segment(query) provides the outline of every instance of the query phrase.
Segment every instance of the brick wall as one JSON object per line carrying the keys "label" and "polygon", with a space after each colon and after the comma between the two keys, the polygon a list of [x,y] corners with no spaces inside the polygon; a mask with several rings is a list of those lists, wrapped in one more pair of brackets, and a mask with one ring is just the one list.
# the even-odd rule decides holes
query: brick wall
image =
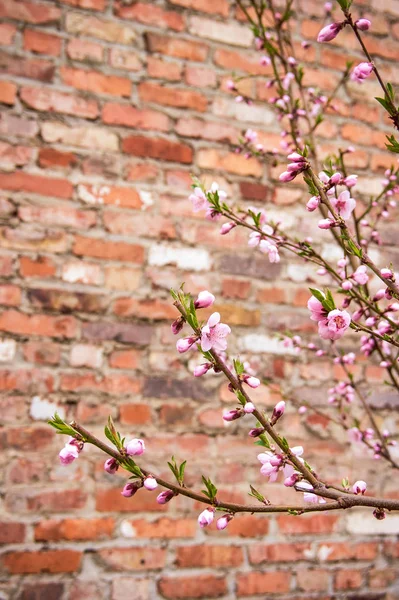
{"label": "brick wall", "polygon": [[[124,477],[107,475],[102,469],[103,457],[91,448],[71,467],[60,468],[56,456],[62,442],[44,422],[56,410],[99,433],[109,413],[126,436],[143,435],[148,439],[147,465],[164,474],[166,457],[188,458],[187,479],[198,488],[200,473],[208,473],[218,482],[222,496],[245,501],[249,480],[274,501],[291,500],[296,493],[261,481],[254,448],[241,422],[224,427],[220,411],[232,401],[220,377],[193,380],[187,356],[177,357],[169,326],[174,315],[167,289],[184,281],[188,290],[210,289],[217,295],[219,311],[234,330],[230,347],[255,361],[262,376],[272,376],[298,397],[323,405],[327,389],[340,370],[322,359],[312,365],[284,352],[272,334],[289,328],[312,340],[315,332],[304,308],[310,281],[319,281],[312,267],[285,259],[277,266],[248,248],[242,230],[220,238],[217,227],[192,214],[187,198],[192,173],[216,180],[243,203],[263,205],[288,226],[316,236],[314,223],[303,209],[303,189],[296,184],[281,188],[273,178],[278,171],[233,153],[233,143],[247,126],[257,129],[262,142],[270,148],[279,145],[278,124],[264,100],[270,92],[253,78],[241,83],[244,92],[259,100],[252,109],[236,103],[224,85],[231,73],[256,74],[264,72],[250,46],[251,35],[229,0],[165,0],[133,3],[108,0],[68,0],[52,2],[0,1],[0,154],[1,158],[0,305],[1,468],[0,541],[0,599],[11,600],[234,598],[345,598],[377,600],[398,598],[399,517],[377,523],[368,511],[311,516],[236,517],[225,532],[200,531],[195,523],[199,508],[181,497],[161,508],[148,491],[127,500],[120,495]],[[360,175],[359,192],[369,191],[392,160],[384,151],[384,133],[390,129],[377,104],[367,102],[367,95],[379,92],[373,82],[341,91],[333,112],[319,130],[323,153],[349,142],[357,145],[349,163]],[[331,479],[364,477],[371,491],[395,494],[395,481],[380,464],[350,450],[344,437],[318,416],[299,417],[292,407],[284,418],[292,443],[305,443],[308,460],[317,467],[326,462]],[[384,62],[383,70],[393,83],[399,82],[399,1],[371,2],[360,10],[374,21],[368,47]],[[306,81],[332,90],[350,51],[360,59],[353,38],[345,32],[332,45],[314,45],[301,57],[311,62]],[[397,414],[383,411],[396,398],[382,389],[380,367],[360,365],[355,372],[376,387],[377,418],[394,430]],[[312,41],[322,22],[322,2],[300,1],[303,18],[297,20],[298,48],[301,34]],[[278,386],[253,393],[256,401],[269,408],[279,398]],[[388,223],[384,231],[389,259],[395,258],[396,228]]]}

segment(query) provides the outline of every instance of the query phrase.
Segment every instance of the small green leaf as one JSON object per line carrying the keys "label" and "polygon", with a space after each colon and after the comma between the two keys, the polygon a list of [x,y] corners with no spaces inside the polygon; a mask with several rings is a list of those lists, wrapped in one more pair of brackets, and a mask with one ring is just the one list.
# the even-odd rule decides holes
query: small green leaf
{"label": "small green leaf", "polygon": [[258,491],[251,485],[250,486],[251,492],[247,494],[252,497],[253,497],[263,504],[267,504],[268,503],[263,495]]}

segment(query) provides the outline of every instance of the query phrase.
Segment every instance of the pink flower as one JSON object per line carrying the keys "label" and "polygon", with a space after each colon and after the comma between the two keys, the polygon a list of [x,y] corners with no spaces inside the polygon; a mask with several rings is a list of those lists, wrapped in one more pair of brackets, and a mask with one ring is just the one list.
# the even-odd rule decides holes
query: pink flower
{"label": "pink flower", "polygon": [[359,480],[353,485],[353,492],[355,495],[362,494],[362,495],[366,492],[367,486],[366,482]]}
{"label": "pink flower", "polygon": [[208,208],[209,204],[205,194],[200,187],[195,187],[193,193],[189,197],[189,199],[192,203],[193,207],[193,212],[198,212],[202,210],[206,210]]}
{"label": "pink flower", "polygon": [[362,31],[368,31],[371,26],[371,22],[367,19],[362,18],[355,21],[355,25],[358,26],[356,27]]}
{"label": "pink flower", "polygon": [[334,208],[339,215],[345,220],[349,218],[352,212],[356,206],[356,200],[350,197],[350,193],[347,189],[339,194],[338,198],[331,198],[331,203]]}
{"label": "pink flower", "polygon": [[140,486],[136,483],[130,482],[128,482],[124,487],[121,493],[121,495],[127,498],[132,497],[138,490]]}
{"label": "pink flower", "polygon": [[215,194],[217,193],[219,199],[222,200],[226,199],[227,197],[227,193],[223,190],[219,189],[219,185],[217,182],[213,182],[209,190],[208,189],[208,194],[210,193]]}
{"label": "pink flower", "polygon": [[318,226],[321,229],[325,229],[323,230],[329,229],[335,226],[335,221],[332,220],[328,218],[326,218],[319,221]]}
{"label": "pink flower", "polygon": [[202,376],[207,373],[210,368],[212,368],[212,364],[210,363],[205,363],[195,367],[193,375],[194,374],[195,377],[199,377]]}
{"label": "pink flower", "polygon": [[311,313],[310,319],[317,322],[321,321],[326,319],[327,315],[327,311],[323,307],[322,303],[313,296],[308,300],[307,307]]}
{"label": "pink flower", "polygon": [[297,173],[295,172],[291,172],[285,171],[279,175],[279,180],[283,182],[289,182],[296,178]]}
{"label": "pink flower", "polygon": [[216,525],[217,529],[219,530],[223,530],[227,527],[229,522],[233,519],[233,515],[229,514],[225,514],[217,520]]}
{"label": "pink flower", "polygon": [[244,411],[246,414],[250,414],[254,412],[255,410],[255,405],[251,402],[250,401],[246,403],[244,407]]}
{"label": "pink flower", "polygon": [[59,456],[61,464],[65,466],[73,462],[79,455],[79,450],[77,446],[71,443],[67,443],[63,449],[59,452]]}
{"label": "pink flower", "polygon": [[369,277],[367,273],[367,267],[364,265],[360,265],[353,274],[352,277],[359,285],[363,285],[367,283],[369,279]]}
{"label": "pink flower", "polygon": [[299,475],[296,473],[294,473],[288,477],[284,480],[284,486],[288,487],[292,487],[297,483],[299,479]]}
{"label": "pink flower", "polygon": [[151,491],[157,488],[158,484],[155,478],[151,476],[147,476],[144,481],[143,484],[143,485],[147,490]]}
{"label": "pink flower", "polygon": [[126,448],[126,453],[131,456],[138,456],[143,454],[145,450],[145,444],[143,440],[139,439],[132,439],[131,441],[127,443]]}
{"label": "pink flower", "polygon": [[165,490],[158,495],[156,500],[158,504],[162,504],[161,505],[165,504],[171,500],[174,496],[174,492],[170,490]]}
{"label": "pink flower", "polygon": [[250,142],[254,142],[257,138],[258,135],[257,132],[251,129],[248,129],[245,133],[244,138],[245,136],[246,141]]}
{"label": "pink flower", "polygon": [[382,268],[380,272],[381,277],[385,279],[393,279],[393,273],[390,269],[386,268]]}
{"label": "pink flower", "polygon": [[363,83],[366,78],[370,76],[374,68],[372,63],[366,62],[362,62],[354,68],[352,72],[350,77],[352,81],[359,83]]}
{"label": "pink flower", "polygon": [[343,27],[343,23],[333,23],[324,27],[319,33],[317,39],[318,43],[323,43],[331,41],[335,38]]}
{"label": "pink flower", "polygon": [[352,289],[353,285],[350,281],[347,280],[342,282],[341,286],[343,290],[347,291],[351,289]]}
{"label": "pink flower", "polygon": [[223,235],[225,235],[229,233],[232,229],[236,227],[236,224],[233,222],[229,222],[223,224],[220,230],[220,234]]}
{"label": "pink flower", "polygon": [[279,263],[280,261],[280,257],[277,246],[269,242],[268,240],[262,239],[259,244],[259,248],[261,252],[269,254],[268,255],[270,263]]}
{"label": "pink flower", "polygon": [[357,183],[358,175],[348,175],[344,180],[344,184],[348,187],[350,188],[355,186]]}
{"label": "pink flower", "polygon": [[269,66],[271,63],[271,59],[267,56],[265,55],[260,58],[260,62],[261,66]]}
{"label": "pink flower", "polygon": [[306,209],[310,212],[312,212],[317,209],[320,204],[320,197],[316,196],[314,196],[310,198],[306,205]]}
{"label": "pink flower", "polygon": [[118,470],[119,466],[119,465],[115,458],[110,458],[106,460],[104,464],[104,470],[109,473],[112,474],[113,474]]}
{"label": "pink flower", "polygon": [[201,291],[198,295],[197,299],[195,300],[194,305],[196,309],[205,308],[209,307],[210,306],[214,303],[215,299],[214,295],[207,291]]}
{"label": "pink flower", "polygon": [[257,378],[253,376],[248,375],[244,375],[243,377],[243,381],[250,387],[254,389],[255,389],[260,386],[260,380]]}
{"label": "pink flower", "polygon": [[200,514],[198,518],[198,522],[201,528],[203,528],[209,525],[213,522],[214,518],[214,509],[212,508],[207,508],[201,513]]}
{"label": "pink flower", "polygon": [[207,324],[201,329],[201,347],[204,352],[211,350],[212,348],[218,352],[225,351],[227,347],[227,341],[225,338],[232,332],[229,326],[220,322],[220,314],[216,312],[209,317]]}
{"label": "pink flower", "polygon": [[346,311],[342,311],[338,309],[329,312],[326,319],[318,322],[318,330],[319,334],[322,339],[327,339],[336,340],[341,338],[350,325],[351,321],[351,315]]}
{"label": "pink flower", "polygon": [[197,340],[198,338],[194,336],[189,336],[191,337],[183,338],[179,339],[176,344],[176,347],[179,353],[183,353],[189,350]]}

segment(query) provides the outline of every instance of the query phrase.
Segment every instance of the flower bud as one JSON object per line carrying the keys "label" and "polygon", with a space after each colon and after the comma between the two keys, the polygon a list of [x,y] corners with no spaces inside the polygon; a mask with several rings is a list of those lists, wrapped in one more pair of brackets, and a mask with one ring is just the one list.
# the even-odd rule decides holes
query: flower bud
{"label": "flower bud", "polygon": [[250,438],[251,437],[254,438],[259,436],[260,435],[265,431],[263,427],[258,427],[260,428],[255,428],[250,430],[248,434]]}
{"label": "flower bud", "polygon": [[377,508],[373,511],[373,515],[377,520],[381,520],[385,519],[386,515],[385,510],[382,508]]}
{"label": "flower bud", "polygon": [[214,295],[207,291],[201,291],[198,295],[197,299],[194,303],[195,308],[198,309],[202,308],[206,308],[210,306],[214,303],[215,299]]}
{"label": "flower bud", "polygon": [[229,222],[224,224],[223,224],[220,230],[220,234],[223,235],[225,235],[229,233],[232,229],[236,227],[236,224],[233,222]]}
{"label": "flower bud", "polygon": [[343,290],[347,291],[352,289],[353,285],[350,281],[347,280],[342,282],[341,286]]}
{"label": "flower bud", "polygon": [[250,414],[254,412],[255,410],[255,405],[251,402],[250,401],[246,403],[244,407],[244,411],[246,414]]}
{"label": "flower bud", "polygon": [[299,475],[296,473],[294,473],[288,477],[284,480],[284,486],[288,487],[292,487],[297,483],[299,479]]}
{"label": "flower bud", "polygon": [[364,494],[367,488],[367,486],[366,482],[360,480],[354,483],[352,490],[353,488],[353,493],[357,495],[360,494]]}
{"label": "flower bud", "polygon": [[104,470],[109,473],[113,474],[117,471],[119,467],[119,463],[117,462],[115,458],[110,458],[105,461],[104,466]]}
{"label": "flower bud", "polygon": [[328,42],[334,39],[338,34],[342,28],[342,24],[340,23],[333,23],[326,26],[320,31],[318,35],[317,40],[319,43],[323,43]]}
{"label": "flower bud", "polygon": [[207,373],[210,368],[212,368],[212,364],[210,363],[205,363],[195,367],[195,368],[193,373],[195,377],[199,377],[202,376]]}
{"label": "flower bud", "polygon": [[341,180],[342,179],[342,175],[341,174],[337,172],[338,173],[334,173],[330,178],[330,183],[334,184],[334,185],[338,184]]}
{"label": "flower bud", "polygon": [[314,196],[310,198],[306,205],[306,209],[310,212],[312,212],[317,209],[320,203],[320,199],[318,196]]}
{"label": "flower bud", "polygon": [[231,410],[226,410],[223,414],[223,418],[226,422],[230,422],[235,420],[241,417],[243,415],[242,414],[241,410],[235,409]]}
{"label": "flower bud", "polygon": [[136,483],[132,482],[128,482],[124,487],[121,493],[121,495],[127,498],[134,496],[135,494],[141,486]]}
{"label": "flower bud", "polygon": [[279,401],[274,408],[271,420],[274,425],[281,417],[284,414],[285,410],[285,402],[283,401]]}
{"label": "flower bud", "polygon": [[126,448],[126,453],[131,456],[138,456],[143,454],[145,450],[145,444],[143,440],[139,439],[132,439],[131,441],[127,443]]}
{"label": "flower bud", "polygon": [[298,173],[294,172],[285,171],[279,175],[279,180],[283,182],[289,182],[293,180],[296,176],[297,174]]}
{"label": "flower bud", "polygon": [[189,336],[191,337],[183,338],[179,339],[176,344],[176,347],[179,353],[183,353],[189,350],[197,340],[197,338],[193,336]]}
{"label": "flower bud", "polygon": [[178,317],[171,325],[171,329],[173,334],[176,335],[182,330],[185,321],[183,317]]}
{"label": "flower bud", "polygon": [[198,522],[201,528],[203,528],[209,525],[213,522],[214,518],[214,509],[212,508],[207,508],[201,513],[200,514],[198,518]]}
{"label": "flower bud", "polygon": [[335,224],[335,221],[332,220],[328,218],[326,218],[319,221],[318,226],[320,229],[324,229],[324,230],[332,228]]}
{"label": "flower bud", "polygon": [[233,515],[229,514],[225,514],[217,520],[216,525],[217,529],[219,530],[223,530],[227,527],[229,522],[233,519]]}
{"label": "flower bud", "polygon": [[356,27],[362,31],[368,31],[372,23],[367,19],[362,18],[355,21],[355,23]]}
{"label": "flower bud", "polygon": [[161,505],[165,504],[171,500],[174,496],[175,495],[173,491],[169,490],[165,490],[158,495],[156,500],[158,504],[162,504]]}
{"label": "flower bud", "polygon": [[151,491],[157,488],[158,484],[155,478],[151,476],[147,476],[144,480],[143,485],[147,490]]}
{"label": "flower bud", "polygon": [[390,269],[386,268],[382,268],[380,272],[381,277],[385,279],[393,279],[393,273]]}
{"label": "flower bud", "polygon": [[77,446],[69,443],[70,444],[66,444],[64,448],[59,452],[59,457],[61,464],[65,466],[73,462],[79,455],[79,450]]}
{"label": "flower bud", "polygon": [[252,376],[246,375],[243,376],[243,381],[250,387],[254,389],[255,389],[260,386],[260,380],[257,378]]}

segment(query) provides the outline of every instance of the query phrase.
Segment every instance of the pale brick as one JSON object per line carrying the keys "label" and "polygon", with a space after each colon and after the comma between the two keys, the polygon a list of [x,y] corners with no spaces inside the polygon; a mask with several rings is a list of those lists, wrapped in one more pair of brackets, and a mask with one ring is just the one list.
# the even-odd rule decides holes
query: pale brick
{"label": "pale brick", "polygon": [[52,122],[45,122],[42,126],[42,135],[45,141],[52,143],[57,142],[62,142],[63,144],[98,150],[102,150],[117,151],[119,146],[119,141],[117,135],[105,129],[93,127],[68,127],[60,123]]}
{"label": "pale brick", "polygon": [[162,266],[172,264],[184,270],[191,270],[198,271],[209,270],[211,265],[211,260],[208,252],[204,249],[182,248],[178,248],[161,244],[157,244],[150,247],[148,262],[150,265],[157,266]]}
{"label": "pale brick", "polygon": [[192,34],[226,44],[247,47],[251,46],[253,36],[250,30],[247,26],[235,23],[231,24],[226,24],[219,21],[193,16],[190,20],[189,30]]}

